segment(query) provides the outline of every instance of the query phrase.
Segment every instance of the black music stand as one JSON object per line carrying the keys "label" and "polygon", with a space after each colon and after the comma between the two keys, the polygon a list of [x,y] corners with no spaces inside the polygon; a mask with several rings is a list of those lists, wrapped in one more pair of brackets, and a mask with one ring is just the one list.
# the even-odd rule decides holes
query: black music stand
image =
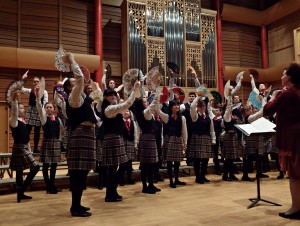
{"label": "black music stand", "polygon": [[[261,201],[277,206],[282,206],[282,205],[277,203],[266,200],[262,198],[261,199],[260,188],[260,176],[262,173],[260,159],[258,151],[258,148],[256,151],[256,171],[257,189],[257,197],[255,198],[251,198],[249,199],[252,203],[246,208],[249,209],[253,207],[260,201]],[[256,136],[269,135],[275,133],[273,132],[259,132],[261,133],[256,133],[250,135],[252,136]],[[249,136],[249,134],[245,131],[238,126],[240,125],[235,125],[235,127],[239,129],[244,135]]]}

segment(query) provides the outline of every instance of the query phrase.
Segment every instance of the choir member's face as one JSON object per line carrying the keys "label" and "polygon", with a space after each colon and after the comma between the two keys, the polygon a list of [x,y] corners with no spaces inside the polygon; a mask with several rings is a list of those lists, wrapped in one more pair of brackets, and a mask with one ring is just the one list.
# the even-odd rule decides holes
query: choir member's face
{"label": "choir member's face", "polygon": [[123,113],[123,118],[125,119],[129,119],[130,117],[130,112],[131,111],[127,110]]}
{"label": "choir member's face", "polygon": [[92,86],[88,85],[86,88],[86,92],[88,96],[89,95],[93,92],[93,90]]}
{"label": "choir member's face", "polygon": [[234,104],[236,104],[240,102],[240,100],[239,96],[234,96],[233,101]]}
{"label": "choir member's face", "polygon": [[35,77],[33,80],[33,86],[36,87],[38,86],[40,82],[39,78]]}
{"label": "choir member's face", "polygon": [[201,105],[197,107],[199,113],[200,112],[201,114],[205,113],[206,107],[205,105]]}
{"label": "choir member's face", "polygon": [[219,109],[214,109],[213,112],[216,117],[217,115],[217,117],[222,115],[222,111]]}
{"label": "choir member's face", "polygon": [[176,105],[172,106],[172,110],[171,108],[172,114],[176,114],[179,110],[179,105]]}
{"label": "choir member's face", "polygon": [[112,79],[110,82],[109,80],[109,88],[114,89],[115,87],[115,83]]}
{"label": "choir member's face", "polygon": [[49,103],[45,105],[45,110],[47,115],[52,116],[54,111],[54,108],[52,104]]}
{"label": "choir member's face", "polygon": [[25,117],[25,109],[23,105],[24,104],[19,104],[18,109],[18,117],[22,117],[21,118]]}
{"label": "choir member's face", "polygon": [[189,95],[188,100],[191,104],[192,103],[196,96],[194,94],[190,94],[192,95]]}
{"label": "choir member's face", "polygon": [[283,76],[281,77],[282,85],[283,87],[287,86],[290,82],[290,75],[289,77],[286,73],[286,69],[283,73]]}
{"label": "choir member's face", "polygon": [[106,97],[106,98],[109,102],[111,104],[117,104],[117,96],[113,94]]}

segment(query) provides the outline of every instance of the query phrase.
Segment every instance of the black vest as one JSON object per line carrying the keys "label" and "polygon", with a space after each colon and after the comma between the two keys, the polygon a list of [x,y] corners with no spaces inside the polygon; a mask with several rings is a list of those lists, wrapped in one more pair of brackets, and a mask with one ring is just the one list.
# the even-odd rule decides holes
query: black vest
{"label": "black vest", "polygon": [[224,124],[225,130],[226,132],[231,131],[236,131],[236,127],[233,125],[237,124],[236,120],[232,118],[230,122],[226,122],[224,119]]}
{"label": "black vest", "polygon": [[108,118],[104,115],[106,114],[104,112],[102,116],[104,131],[104,135],[109,134],[114,134],[121,135],[122,137],[125,125],[124,123],[122,114],[117,114],[117,116],[113,118]]}
{"label": "black vest", "polygon": [[123,135],[125,139],[130,141],[134,141],[134,135],[135,131],[134,124],[133,120],[130,120],[130,126],[129,131],[127,128],[125,122],[123,122],[124,126],[123,133]]}
{"label": "black vest", "polygon": [[162,134],[163,123],[161,119],[159,117],[159,120],[157,119],[158,115],[154,121],[155,133],[156,139],[162,140],[161,139],[161,135],[162,137],[161,132]]}
{"label": "black vest", "polygon": [[151,120],[147,120],[143,117],[142,116],[139,122],[140,129],[142,130],[142,134],[155,134],[155,121],[153,117],[152,116]]}
{"label": "black vest", "polygon": [[77,108],[71,108],[67,100],[66,105],[66,111],[68,119],[68,123],[69,122],[71,126],[77,126],[81,124],[81,123],[85,121],[89,121],[93,123],[97,123],[97,120],[93,111],[91,107],[91,104],[93,100],[87,96],[86,97],[84,100],[84,102],[81,107]]}
{"label": "black vest", "polygon": [[55,138],[59,139],[60,131],[60,123],[58,117],[55,117],[55,121],[53,121],[49,118],[51,117],[47,117],[47,121],[46,121],[45,125],[43,125],[44,138],[48,139]]}
{"label": "black vest", "polygon": [[18,126],[15,128],[10,127],[12,132],[12,135],[14,139],[14,144],[28,144],[30,139],[26,124],[19,120],[18,121]]}
{"label": "black vest", "polygon": [[199,136],[203,135],[207,135],[210,136],[210,126],[211,122],[210,118],[206,115],[206,116],[205,120],[202,116],[198,115],[198,118],[195,124],[195,128],[194,133]]}
{"label": "black vest", "polygon": [[181,116],[177,116],[176,120],[172,117],[169,116],[169,120],[167,124],[164,127],[164,135],[172,136],[181,137],[182,129],[182,120]]}
{"label": "black vest", "polygon": [[[36,97],[34,93],[34,89],[31,89],[31,91],[29,97],[29,105],[35,107],[36,105]],[[42,106],[44,101],[44,96],[42,96],[41,100]]]}

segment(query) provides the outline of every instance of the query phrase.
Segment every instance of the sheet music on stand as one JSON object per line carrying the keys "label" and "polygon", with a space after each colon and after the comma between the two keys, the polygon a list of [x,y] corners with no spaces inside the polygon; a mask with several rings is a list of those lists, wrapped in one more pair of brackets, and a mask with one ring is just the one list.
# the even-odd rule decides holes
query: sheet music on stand
{"label": "sheet music on stand", "polygon": [[249,124],[236,124],[235,127],[237,128],[247,136],[249,136],[252,134],[270,133],[274,133],[277,132],[273,129],[277,126],[276,125],[265,118],[263,116],[255,121]]}
{"label": "sheet music on stand", "polygon": [[[273,129],[277,126],[276,125],[268,120],[262,117],[253,122],[249,124],[243,124],[235,125],[235,127],[241,131],[244,135],[249,136],[251,135],[256,136],[262,136],[271,134],[277,132]],[[247,208],[249,209],[253,207],[260,201],[261,201],[277,206],[281,206],[281,204],[280,204],[266,200],[261,198],[260,189],[260,174],[262,173],[259,154],[257,148],[256,153],[256,159],[257,167],[256,171],[257,189],[257,196],[256,198],[252,198],[248,199],[252,202]]]}

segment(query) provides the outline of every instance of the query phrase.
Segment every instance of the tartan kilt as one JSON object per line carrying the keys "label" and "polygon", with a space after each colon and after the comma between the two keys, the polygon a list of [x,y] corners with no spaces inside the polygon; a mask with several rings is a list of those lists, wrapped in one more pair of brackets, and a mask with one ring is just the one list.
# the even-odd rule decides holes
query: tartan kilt
{"label": "tartan kilt", "polygon": [[36,106],[31,106],[29,105],[26,111],[25,118],[26,124],[34,126],[41,126],[41,123],[40,118],[38,113],[37,108]]}
{"label": "tartan kilt", "polygon": [[167,161],[176,162],[180,162],[183,160],[182,141],[182,137],[170,136],[165,136],[163,145],[162,152],[163,160]]}
{"label": "tartan kilt", "polygon": [[96,169],[96,147],[95,128],[90,126],[80,125],[79,125],[71,131],[71,134],[68,149],[68,167],[71,171],[73,169],[82,170],[87,170]]}
{"label": "tartan kilt", "polygon": [[102,162],[103,155],[102,144],[103,146],[102,141],[103,140],[98,139],[96,141],[96,159],[98,162]]}
{"label": "tartan kilt", "polygon": [[264,136],[264,146],[266,153],[278,153],[278,148],[276,146],[276,140],[275,135],[271,135],[273,136]]}
{"label": "tartan kilt", "polygon": [[243,150],[242,146],[238,140],[237,134],[235,133],[227,133],[227,131],[224,135],[223,140],[223,146],[222,153],[222,157],[229,159],[236,159],[238,156],[242,156],[243,154]]}
{"label": "tartan kilt", "polygon": [[71,134],[71,126],[65,126],[65,130],[63,134],[62,142],[63,146],[66,150],[67,153],[68,151],[68,145],[70,140]]}
{"label": "tartan kilt", "polygon": [[141,134],[140,137],[138,147],[138,158],[141,164],[142,163],[157,163],[158,161],[158,155],[156,142],[155,135],[153,134]]}
{"label": "tartan kilt", "polygon": [[264,140],[265,140],[263,136],[257,136],[254,135],[246,137],[246,142],[244,154],[247,155],[256,155],[257,149],[259,155],[263,155],[265,153]]}
{"label": "tartan kilt", "polygon": [[196,134],[193,134],[191,138],[190,145],[189,154],[188,152],[188,157],[193,158],[210,158],[214,157],[214,153],[213,153],[211,137],[207,135],[202,135],[200,136]]}
{"label": "tartan kilt", "polygon": [[42,142],[42,144],[40,154],[40,162],[45,163],[57,163],[61,161],[61,142],[56,138],[46,139],[44,138]]}
{"label": "tartan kilt", "polygon": [[128,161],[128,157],[126,153],[124,143],[124,139],[121,135],[115,134],[106,134],[102,142],[102,166],[121,165],[119,164],[124,163]]}
{"label": "tartan kilt", "polygon": [[29,151],[29,145],[27,144],[13,144],[12,150],[12,154],[10,164],[10,168],[13,170],[18,171],[27,169],[39,165],[37,161],[35,159],[32,154],[33,153]]}
{"label": "tartan kilt", "polygon": [[134,145],[134,141],[130,141],[126,139],[124,139],[125,150],[128,157],[128,160],[135,160],[136,158],[136,154]]}

